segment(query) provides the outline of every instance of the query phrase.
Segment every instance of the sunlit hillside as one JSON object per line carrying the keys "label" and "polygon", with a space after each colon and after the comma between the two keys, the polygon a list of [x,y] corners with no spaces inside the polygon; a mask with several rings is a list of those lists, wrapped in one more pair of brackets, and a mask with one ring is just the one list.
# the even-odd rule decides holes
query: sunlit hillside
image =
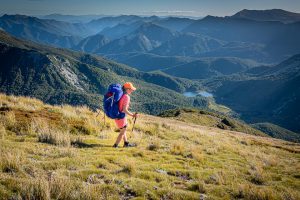
{"label": "sunlit hillside", "polygon": [[[22,97],[8,96],[0,94],[0,199],[207,199],[278,199],[293,200],[300,199],[300,145],[282,140],[258,136],[212,127],[196,124],[197,118],[193,116],[192,122],[141,114],[137,120],[132,133],[132,119],[128,129],[130,141],[139,144],[133,148],[111,148],[118,133],[113,121],[106,118],[104,122],[102,111],[99,115],[86,107],[52,106],[35,99]],[[209,125],[208,116],[205,122]]]}

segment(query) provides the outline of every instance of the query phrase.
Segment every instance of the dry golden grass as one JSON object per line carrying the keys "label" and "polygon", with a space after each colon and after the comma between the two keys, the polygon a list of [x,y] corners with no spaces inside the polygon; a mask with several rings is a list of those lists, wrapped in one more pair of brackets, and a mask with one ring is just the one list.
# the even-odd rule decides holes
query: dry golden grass
{"label": "dry golden grass", "polygon": [[9,130],[14,128],[15,124],[16,124],[15,113],[12,111],[8,111],[10,112],[7,112],[3,115],[1,116],[1,120],[2,124],[6,127],[5,128]]}
{"label": "dry golden grass", "polygon": [[1,122],[0,124],[0,131],[1,139],[4,140],[6,135],[6,131],[5,127]]}
{"label": "dry golden grass", "polygon": [[0,114],[0,199],[175,199],[264,199],[268,200],[277,199],[300,199],[300,145],[293,143],[275,139],[250,135],[238,132],[222,130],[180,121],[141,114],[136,123],[136,130],[131,134],[132,119],[129,119],[129,129],[130,141],[138,142],[138,147],[132,148],[111,148],[118,134],[113,120],[106,119],[105,124],[102,111],[97,118],[95,113],[85,107],[57,106],[46,105],[38,100],[4,95],[0,94],[0,106],[2,110]]}
{"label": "dry golden grass", "polygon": [[65,146],[67,147],[71,145],[71,141],[70,138],[69,133],[64,132],[57,130],[48,129],[45,131],[43,131],[38,134],[38,140],[39,142],[52,144],[60,146]]}
{"label": "dry golden grass", "polygon": [[3,95],[5,94],[0,94],[0,102],[1,100],[0,106],[13,107],[16,109],[18,109],[28,111],[35,111],[39,110],[44,106],[43,102],[35,98],[25,97],[9,96]]}
{"label": "dry golden grass", "polygon": [[0,156],[1,154],[0,161],[0,167],[2,172],[9,173],[15,173],[21,171],[21,167],[23,163],[23,156],[20,152],[8,151],[2,151],[4,150],[0,151]]}
{"label": "dry golden grass", "polygon": [[161,147],[161,144],[160,139],[156,138],[153,138],[148,146],[148,150],[154,151],[158,151]]}

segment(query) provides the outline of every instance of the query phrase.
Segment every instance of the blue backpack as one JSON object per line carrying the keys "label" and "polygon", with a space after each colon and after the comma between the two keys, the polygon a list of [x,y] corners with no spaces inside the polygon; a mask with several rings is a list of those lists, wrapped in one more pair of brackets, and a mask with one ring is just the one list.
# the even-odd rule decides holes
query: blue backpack
{"label": "blue backpack", "polygon": [[123,95],[123,93],[122,86],[119,84],[112,84],[110,85],[109,85],[107,93],[104,95],[103,102],[104,113],[110,118],[113,119],[122,119],[125,117],[125,113],[119,111],[119,107],[118,105],[119,101]]}

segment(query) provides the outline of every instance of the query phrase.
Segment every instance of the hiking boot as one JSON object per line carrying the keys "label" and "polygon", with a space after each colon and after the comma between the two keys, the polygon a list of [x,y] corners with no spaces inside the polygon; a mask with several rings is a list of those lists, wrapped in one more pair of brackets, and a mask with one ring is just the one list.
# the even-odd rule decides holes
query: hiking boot
{"label": "hiking boot", "polygon": [[135,147],[136,145],[137,144],[126,142],[124,142],[124,146],[122,147]]}
{"label": "hiking boot", "polygon": [[118,148],[118,146],[119,145],[115,144],[114,143],[113,148]]}

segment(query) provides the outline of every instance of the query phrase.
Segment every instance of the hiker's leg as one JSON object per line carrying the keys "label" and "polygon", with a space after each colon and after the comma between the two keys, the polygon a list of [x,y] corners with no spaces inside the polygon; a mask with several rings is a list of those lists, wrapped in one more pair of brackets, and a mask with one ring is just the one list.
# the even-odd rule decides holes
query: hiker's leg
{"label": "hiker's leg", "polygon": [[127,129],[126,125],[122,130],[124,129],[123,139],[125,143],[126,142],[127,142],[126,127]]}
{"label": "hiker's leg", "polygon": [[116,140],[115,145],[116,146],[120,143],[123,138],[125,142],[126,141],[127,141],[126,131],[127,125],[126,125],[122,128],[120,128],[120,132]]}
{"label": "hiker's leg", "polygon": [[118,145],[120,143],[124,136],[124,132],[127,131],[123,128],[119,130],[121,131],[120,132],[116,140],[115,144]]}

